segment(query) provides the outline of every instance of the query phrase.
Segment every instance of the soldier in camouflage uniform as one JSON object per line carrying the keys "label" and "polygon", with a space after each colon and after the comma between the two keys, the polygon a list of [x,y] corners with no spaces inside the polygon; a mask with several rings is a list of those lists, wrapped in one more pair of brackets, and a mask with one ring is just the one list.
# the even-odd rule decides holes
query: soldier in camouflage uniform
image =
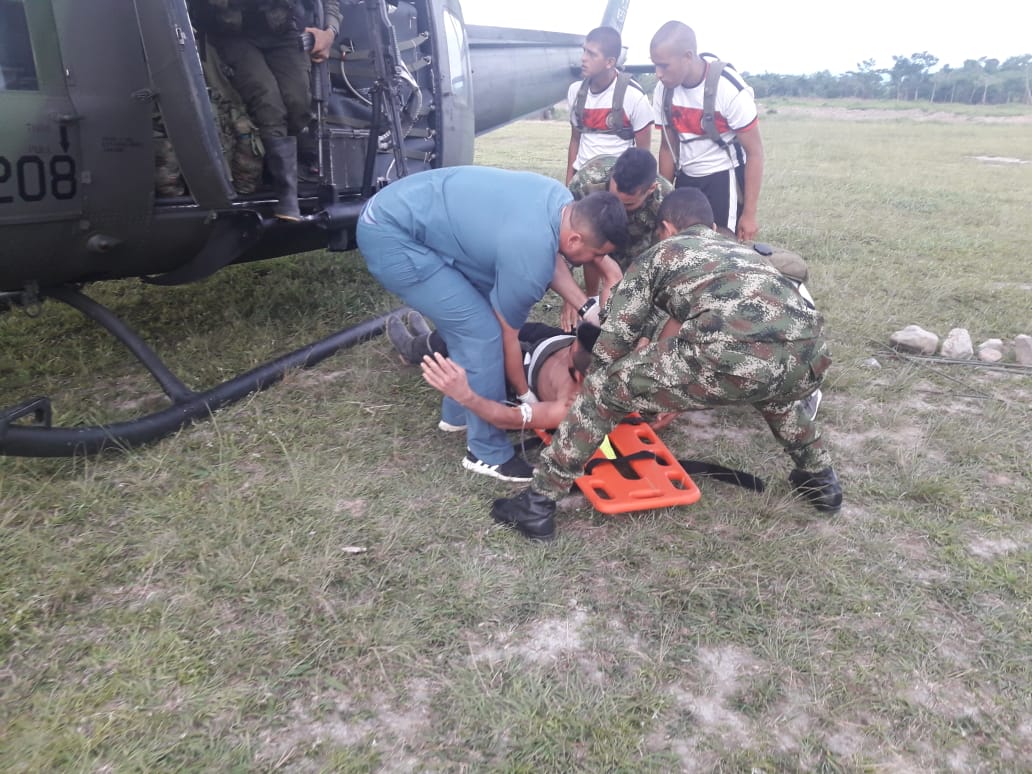
{"label": "soldier in camouflage uniform", "polygon": [[161,197],[173,197],[185,195],[186,191],[185,183],[181,174],[181,168],[176,155],[174,147],[168,136],[159,110],[155,107],[152,117],[152,132],[155,148],[155,193]]}
{"label": "soldier in camouflage uniform", "polygon": [[666,179],[659,176],[655,160],[649,152],[638,148],[632,148],[619,156],[598,156],[586,163],[573,178],[568,187],[576,201],[596,191],[609,191],[617,195],[624,205],[628,215],[628,243],[611,255],[623,271],[627,271],[632,261],[655,243],[655,231],[659,207],[665,195],[674,189]]}
{"label": "soldier in camouflage uniform", "polygon": [[[202,62],[202,68],[219,131],[223,155],[230,170],[234,188],[238,193],[249,194],[256,190],[261,179],[264,153],[257,128],[248,116],[242,100],[227,79],[225,68],[213,46],[208,48]],[[155,148],[155,192],[162,197],[184,196],[187,191],[175,149],[168,136],[160,110],[156,105],[152,117]]]}
{"label": "soldier in camouflage uniform", "polygon": [[[322,0],[325,13],[323,29],[310,27],[310,2],[306,0],[190,0],[191,15],[200,29],[204,29],[230,72],[230,81],[243,99],[251,118],[257,126],[278,201],[274,211],[276,217],[289,220],[300,220],[297,196],[297,136],[311,120],[311,98],[308,74],[311,61],[324,62],[340,28],[341,16],[339,0]],[[315,43],[310,56],[300,48],[299,36],[302,31],[312,33]]]}
{"label": "soldier in camouflage uniform", "polygon": [[[617,156],[598,156],[585,163],[570,182],[569,189],[576,201],[596,191],[608,191],[616,195],[624,206],[628,216],[628,243],[611,255],[625,273],[634,259],[656,243],[656,217],[663,197],[674,188],[668,181],[658,175],[657,163],[649,151],[634,147]],[[592,267],[585,267],[585,288],[590,296],[598,292],[599,277]],[[577,325],[576,310],[564,307],[562,318],[563,327],[569,329]]]}
{"label": "soldier in camouflage uniform", "polygon": [[[789,478],[796,490],[822,512],[838,511],[842,491],[816,422],[800,400],[815,391],[831,362],[822,332],[823,319],[798,293],[793,283],[774,268],[755,259],[753,251],[711,231],[713,212],[703,193],[689,187],[678,194],[698,211],[692,226],[656,246],[635,261],[613,295],[608,316],[594,348],[594,361],[582,390],[542,456],[531,486],[516,498],[495,500],[491,516],[537,540],[553,538],[555,501],[566,494],[604,437],[627,414],[636,410],[647,416],[726,405],[749,404],[756,408],[797,466]],[[634,350],[655,307],[681,323],[678,334]]]}
{"label": "soldier in camouflage uniform", "polygon": [[219,129],[223,154],[230,169],[234,188],[238,193],[247,194],[255,192],[260,184],[262,175],[264,150],[257,127],[248,114],[242,99],[228,80],[229,69],[225,66],[214,47],[208,47],[202,68]]}

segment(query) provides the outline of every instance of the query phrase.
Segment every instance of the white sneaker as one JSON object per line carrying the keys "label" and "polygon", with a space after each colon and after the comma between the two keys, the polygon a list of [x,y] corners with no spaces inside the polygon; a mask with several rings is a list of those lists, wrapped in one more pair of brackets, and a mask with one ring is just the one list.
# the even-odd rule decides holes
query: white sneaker
{"label": "white sneaker", "polygon": [[452,433],[464,431],[467,429],[467,425],[455,425],[448,423],[442,419],[438,424],[438,428],[442,431]]}
{"label": "white sneaker", "polygon": [[816,307],[815,302],[812,296],[806,287],[804,283],[800,282],[797,286],[797,289],[800,295],[807,301],[811,308],[815,309]]}
{"label": "white sneaker", "polygon": [[800,401],[807,412],[811,420],[815,419],[820,405],[822,401],[822,391],[818,388],[808,396]]}
{"label": "white sneaker", "polygon": [[531,482],[533,475],[533,468],[521,458],[515,455],[504,463],[492,465],[480,460],[471,452],[467,453],[462,462],[463,467],[469,471],[493,477],[504,481],[517,482]]}

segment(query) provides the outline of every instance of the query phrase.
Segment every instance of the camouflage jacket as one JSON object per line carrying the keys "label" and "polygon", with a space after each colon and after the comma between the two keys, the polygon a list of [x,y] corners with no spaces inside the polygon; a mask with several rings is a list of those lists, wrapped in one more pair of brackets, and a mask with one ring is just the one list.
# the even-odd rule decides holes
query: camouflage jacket
{"label": "camouflage jacket", "polygon": [[[662,177],[657,177],[657,186],[641,208],[628,214],[628,241],[625,247],[611,254],[625,273],[632,261],[655,243],[655,230],[659,208],[664,196],[674,189],[672,185]],[[576,201],[594,192],[609,190],[610,178],[617,156],[597,156],[588,162],[575,174],[568,187]]]}
{"label": "camouflage jacket", "polygon": [[[747,377],[763,370],[766,359],[779,356],[778,348],[791,342],[821,340],[823,325],[822,316],[799,295],[793,283],[773,267],[760,261],[753,250],[698,224],[662,242],[637,259],[613,293],[604,327],[594,348],[595,357],[607,366],[630,353],[641,336],[649,334],[645,327],[654,309],[658,308],[683,324],[677,337],[686,344],[686,353],[704,360],[716,371]],[[825,355],[824,341],[815,341],[814,355]]]}
{"label": "camouflage jacket", "polygon": [[[278,34],[294,31],[299,31],[308,25],[312,5],[309,0],[191,0],[191,10],[197,9],[218,32],[232,34],[267,32]],[[340,29],[341,15],[339,0],[323,0],[325,13],[324,28]]]}

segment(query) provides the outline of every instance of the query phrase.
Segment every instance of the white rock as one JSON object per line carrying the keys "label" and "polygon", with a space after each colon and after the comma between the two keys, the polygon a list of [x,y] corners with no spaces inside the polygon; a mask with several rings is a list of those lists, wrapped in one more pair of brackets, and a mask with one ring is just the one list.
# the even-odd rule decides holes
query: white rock
{"label": "white rock", "polygon": [[978,357],[982,362],[993,363],[998,362],[1003,359],[1003,354],[1001,350],[991,347],[980,346],[978,350]]}
{"label": "white rock", "polygon": [[863,365],[868,368],[877,369],[881,369],[881,364],[876,358],[872,357],[863,361]]}
{"label": "white rock", "polygon": [[955,328],[950,330],[943,342],[940,350],[940,354],[945,357],[961,359],[969,358],[973,356],[974,352],[973,346],[969,331],[963,328]]}
{"label": "white rock", "polygon": [[1022,365],[1032,366],[1032,336],[1024,334],[1020,334],[1014,338],[1015,357],[1017,362]]}
{"label": "white rock", "polygon": [[1002,340],[998,338],[990,338],[980,344],[978,348],[980,350],[985,348],[994,349],[1002,353],[1004,349],[1004,345]]}
{"label": "white rock", "polygon": [[890,340],[893,346],[899,349],[920,354],[929,355],[935,354],[939,343],[939,338],[937,334],[926,330],[917,325],[908,325],[903,329],[892,334]]}

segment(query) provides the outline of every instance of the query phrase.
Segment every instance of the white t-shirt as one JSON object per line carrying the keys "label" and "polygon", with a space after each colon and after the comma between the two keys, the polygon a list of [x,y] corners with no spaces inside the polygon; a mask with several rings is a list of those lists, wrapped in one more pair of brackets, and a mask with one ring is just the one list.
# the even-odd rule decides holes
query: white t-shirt
{"label": "white t-shirt", "polygon": [[[607,119],[613,104],[617,79],[601,92],[595,95],[589,88],[585,102],[583,119],[584,127],[581,131],[578,154],[573,166],[578,171],[588,160],[601,155],[619,155],[634,144],[633,139],[626,140],[613,133],[601,131],[607,129]],[[632,127],[635,133],[653,122],[653,114],[646,95],[629,83],[625,90],[623,110],[624,114],[624,125]],[[568,102],[571,112],[571,125],[574,119],[573,112],[582,81],[577,81],[570,85],[568,92]]]}
{"label": "white t-shirt", "polygon": [[[689,89],[680,84],[674,89],[672,103],[672,122],[680,137],[679,170],[693,177],[700,177],[729,169],[737,165],[725,150],[707,137],[702,127],[705,85],[705,77],[698,85]],[[752,90],[736,71],[725,65],[720,77],[714,106],[716,127],[725,141],[730,142],[737,133],[753,126],[759,120]],[[666,125],[663,107],[665,86],[661,83],[657,83],[653,99],[653,107],[656,124],[661,127]]]}

